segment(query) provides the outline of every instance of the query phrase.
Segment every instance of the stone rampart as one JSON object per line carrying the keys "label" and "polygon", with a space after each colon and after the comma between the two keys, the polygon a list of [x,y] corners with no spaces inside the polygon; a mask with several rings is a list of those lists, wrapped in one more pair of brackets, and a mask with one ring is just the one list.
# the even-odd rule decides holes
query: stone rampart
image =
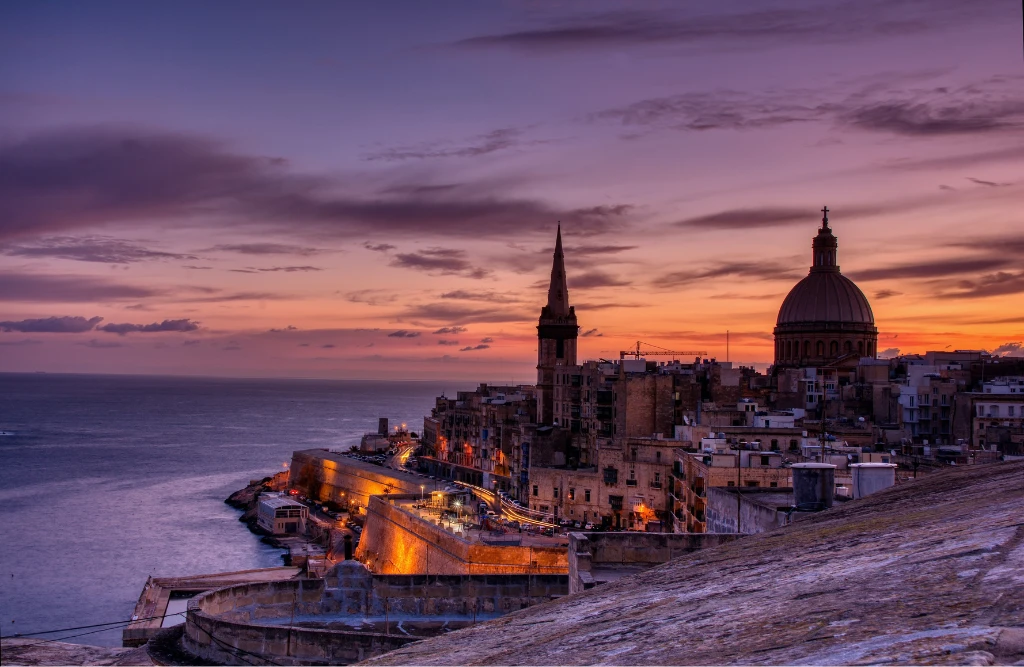
{"label": "stone rampart", "polygon": [[271,624],[273,620],[322,614],[325,580],[290,580],[226,587],[190,599],[182,641],[183,648],[196,657],[219,664],[235,665],[256,664],[269,659],[278,664],[351,664],[383,653],[421,638],[375,632],[362,632],[351,629],[310,628]]}
{"label": "stone rampart", "polygon": [[376,573],[393,574],[467,575],[474,574],[541,574],[564,575],[568,572],[567,553],[562,547],[493,546],[468,541],[450,533],[438,526],[402,510],[381,497],[373,497],[367,509],[366,524],[360,544],[355,555],[357,559],[365,563]]}
{"label": "stone rampart", "polygon": [[599,571],[620,568],[640,569],[660,565],[680,556],[704,549],[714,548],[743,536],[736,534],[617,532],[606,533],[595,532],[591,533],[570,533],[568,554],[569,582],[570,594],[591,588],[602,581],[596,575]]}
{"label": "stone rampart", "polygon": [[190,600],[181,644],[192,656],[221,664],[261,664],[266,660],[278,664],[348,664],[361,661],[426,637],[465,627],[562,596],[568,591],[565,576],[541,575],[491,575],[477,576],[375,575],[355,561],[341,563],[323,579],[294,580],[237,585],[204,593]]}
{"label": "stone rampart", "polygon": [[321,449],[293,451],[289,481],[290,486],[301,490],[309,497],[319,501],[349,502],[366,508],[370,496],[388,493],[409,494],[419,494],[424,478],[405,472],[373,465]]}

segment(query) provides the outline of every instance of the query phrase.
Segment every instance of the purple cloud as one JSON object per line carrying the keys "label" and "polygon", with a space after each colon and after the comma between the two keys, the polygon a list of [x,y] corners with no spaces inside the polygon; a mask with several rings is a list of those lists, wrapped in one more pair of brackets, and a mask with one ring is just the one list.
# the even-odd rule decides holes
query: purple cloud
{"label": "purple cloud", "polygon": [[419,337],[421,334],[417,331],[410,331],[402,329],[391,333],[387,334],[388,337],[399,338],[412,338]]}
{"label": "purple cloud", "polygon": [[92,330],[104,318],[100,317],[85,318],[80,316],[55,316],[47,318],[27,319],[19,321],[0,321],[0,330],[7,332],[40,333],[80,333]]}
{"label": "purple cloud", "polygon": [[189,332],[198,330],[199,323],[186,319],[178,319],[176,320],[165,320],[159,323],[153,323],[145,325],[126,323],[114,324],[116,323],[109,323],[96,329],[109,333],[114,333],[122,336],[128,333],[180,332]]}
{"label": "purple cloud", "polygon": [[174,253],[152,250],[131,242],[99,236],[72,237],[58,236],[42,239],[33,244],[9,246],[1,252],[12,256],[53,258],[89,262],[116,264],[126,264],[152,260],[172,259],[179,260],[197,260],[195,255]]}
{"label": "purple cloud", "polygon": [[[436,237],[474,237],[503,236],[513,227],[521,234],[547,233],[548,221],[559,219],[577,234],[591,234],[621,228],[630,207],[622,205],[559,210],[539,201],[496,195],[490,185],[474,191],[470,185],[445,195],[413,193],[366,197],[339,195],[337,180],[293,173],[282,160],[232,152],[219,142],[191,135],[145,131],[124,127],[74,128],[41,133],[13,143],[0,144],[0,240],[121,223],[160,225],[194,216],[201,209],[225,226],[244,224],[269,231],[320,239],[329,236],[346,240],[354,234],[426,234]],[[279,244],[236,244],[213,247],[220,250],[256,254],[288,248]]]}

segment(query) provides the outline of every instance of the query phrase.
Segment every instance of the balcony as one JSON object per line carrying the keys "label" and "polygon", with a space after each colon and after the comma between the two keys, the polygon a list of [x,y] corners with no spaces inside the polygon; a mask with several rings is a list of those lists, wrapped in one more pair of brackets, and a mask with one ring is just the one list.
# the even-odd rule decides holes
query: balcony
{"label": "balcony", "polygon": [[655,481],[650,483],[650,488],[655,489],[662,489],[662,483],[660,482]]}
{"label": "balcony", "polygon": [[630,480],[626,480],[626,485],[630,487],[636,487],[638,484],[637,480],[633,479],[628,479]]}

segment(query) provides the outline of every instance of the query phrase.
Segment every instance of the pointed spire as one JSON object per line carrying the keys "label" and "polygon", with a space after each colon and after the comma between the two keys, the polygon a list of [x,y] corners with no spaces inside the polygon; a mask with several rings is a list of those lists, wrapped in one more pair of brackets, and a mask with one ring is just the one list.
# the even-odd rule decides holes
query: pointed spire
{"label": "pointed spire", "polygon": [[569,316],[569,304],[561,236],[559,222],[556,238],[556,242],[548,296],[547,308],[551,316]]}

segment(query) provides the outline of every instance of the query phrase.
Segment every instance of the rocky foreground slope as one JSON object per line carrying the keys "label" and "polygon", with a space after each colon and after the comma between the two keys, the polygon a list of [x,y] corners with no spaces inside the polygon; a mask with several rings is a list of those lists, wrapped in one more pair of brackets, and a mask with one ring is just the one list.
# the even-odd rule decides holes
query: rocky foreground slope
{"label": "rocky foreground slope", "polygon": [[505,664],[510,665],[603,664],[1024,664],[1024,461],[950,469],[841,506],[794,525],[681,558],[644,573],[451,634],[419,642],[368,662],[375,665]]}

